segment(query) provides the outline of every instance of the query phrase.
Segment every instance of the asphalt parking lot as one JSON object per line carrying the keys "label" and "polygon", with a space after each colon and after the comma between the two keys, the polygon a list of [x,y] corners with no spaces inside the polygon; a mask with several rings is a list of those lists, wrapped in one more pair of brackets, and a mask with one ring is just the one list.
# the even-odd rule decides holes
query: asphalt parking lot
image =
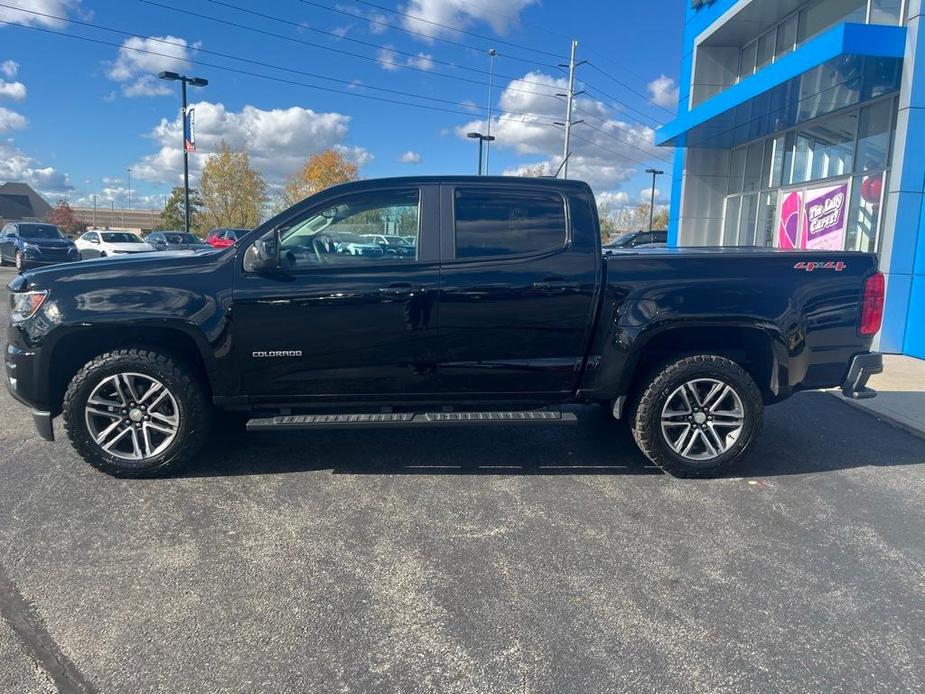
{"label": "asphalt parking lot", "polygon": [[[769,410],[763,440],[738,477],[708,481],[678,481],[648,467],[625,429],[597,408],[582,408],[576,428],[274,434],[218,433],[199,462],[178,479],[119,481],[96,472],[77,458],[62,435],[51,445],[35,437],[30,414],[0,391],[0,612],[0,691],[148,691],[667,692],[818,691],[911,692],[925,689],[925,443],[823,393],[803,394]],[[8,307],[5,290],[0,307],[4,327]],[[0,274],[3,287],[13,274],[6,268]]]}

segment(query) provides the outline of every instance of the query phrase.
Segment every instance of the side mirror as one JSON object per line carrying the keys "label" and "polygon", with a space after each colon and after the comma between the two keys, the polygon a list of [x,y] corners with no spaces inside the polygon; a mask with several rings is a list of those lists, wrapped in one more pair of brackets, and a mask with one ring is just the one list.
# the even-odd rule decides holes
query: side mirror
{"label": "side mirror", "polygon": [[280,246],[279,231],[275,229],[272,234],[264,236],[253,243],[247,250],[244,257],[243,268],[245,272],[258,273],[275,272],[279,267],[279,250]]}
{"label": "side mirror", "polygon": [[94,244],[99,244],[100,242],[100,240],[96,238],[94,238],[89,241]]}

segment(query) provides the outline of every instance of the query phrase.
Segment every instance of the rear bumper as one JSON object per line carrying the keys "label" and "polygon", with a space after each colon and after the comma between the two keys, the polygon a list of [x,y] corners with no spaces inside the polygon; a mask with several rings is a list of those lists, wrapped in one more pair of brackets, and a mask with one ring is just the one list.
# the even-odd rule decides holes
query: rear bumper
{"label": "rear bumper", "polygon": [[883,369],[883,361],[881,353],[866,353],[853,356],[847,377],[842,385],[842,391],[845,397],[853,399],[868,399],[876,396],[876,391],[867,387],[867,383],[870,376],[881,373]]}

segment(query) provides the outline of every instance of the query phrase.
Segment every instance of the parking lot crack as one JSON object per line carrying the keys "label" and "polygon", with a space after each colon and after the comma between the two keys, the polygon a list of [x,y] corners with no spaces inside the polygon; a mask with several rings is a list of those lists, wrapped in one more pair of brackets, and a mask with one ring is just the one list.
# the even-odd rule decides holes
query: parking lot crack
{"label": "parking lot crack", "polygon": [[21,593],[2,567],[0,565],[0,614],[7,622],[26,647],[30,655],[48,675],[59,692],[63,694],[89,694],[95,691],[76,667],[59,648],[30,604]]}

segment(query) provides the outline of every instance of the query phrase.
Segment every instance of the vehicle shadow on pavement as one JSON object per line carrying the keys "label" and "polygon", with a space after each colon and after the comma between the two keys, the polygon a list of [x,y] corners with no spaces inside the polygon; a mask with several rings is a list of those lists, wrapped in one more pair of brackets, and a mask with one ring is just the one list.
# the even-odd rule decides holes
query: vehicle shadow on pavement
{"label": "vehicle shadow on pavement", "polygon": [[181,475],[187,477],[289,473],[303,471],[330,470],[335,474],[510,475],[633,475],[659,473],[637,449],[628,426],[612,419],[601,407],[575,407],[580,422],[573,426],[558,426],[470,427],[433,429],[357,430],[249,433],[232,430],[218,431],[210,446]]}
{"label": "vehicle shadow on pavement", "polygon": [[[201,455],[181,476],[198,477],[277,474],[329,470],[335,474],[508,475],[644,475],[661,474],[638,450],[627,425],[613,420],[602,407],[575,407],[580,422],[575,426],[495,427],[428,430],[418,429],[256,433],[221,428]],[[750,456],[740,465],[729,470],[723,477],[769,477],[827,472],[869,466],[899,466],[925,463],[925,445],[921,440],[843,402],[824,392],[802,393],[785,402],[767,409],[764,432]]]}

